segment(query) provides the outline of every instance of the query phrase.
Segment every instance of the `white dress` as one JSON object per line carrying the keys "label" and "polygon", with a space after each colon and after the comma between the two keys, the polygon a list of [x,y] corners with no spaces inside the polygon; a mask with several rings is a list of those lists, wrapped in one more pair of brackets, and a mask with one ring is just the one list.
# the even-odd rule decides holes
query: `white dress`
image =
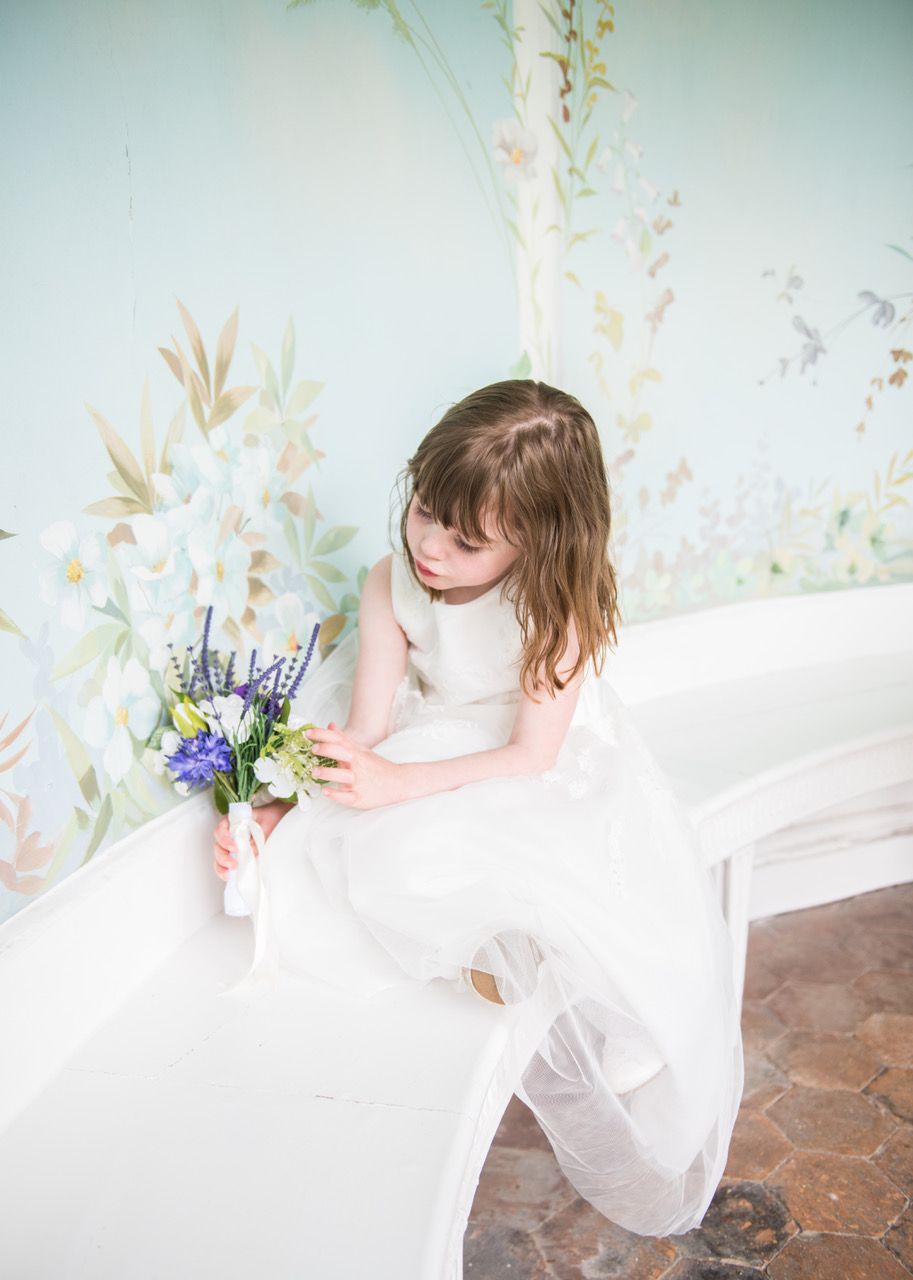
{"label": "white dress", "polygon": [[[601,1214],[637,1233],[660,1235],[685,1231],[699,1223],[721,1178],[743,1086],[742,1042],[732,980],[731,942],[689,819],[605,676],[589,666],[556,767],[537,775],[495,778],[376,809],[352,810],[318,794],[308,809],[292,809],[276,828],[257,862],[269,913],[260,914],[257,965],[313,975],[365,996],[396,983],[460,978],[464,966],[492,973],[506,1002],[524,999],[535,987],[542,964],[549,966],[565,1003],[522,1076],[518,1096],[532,1109],[569,1181]],[[490,749],[507,743],[519,698],[520,628],[500,584],[466,604],[433,601],[412,577],[402,552],[393,552],[391,571],[392,608],[409,641],[407,672],[394,698],[387,737],[373,749],[392,761],[433,760]],[[356,629],[302,682],[293,710],[315,723],[345,725],[359,643]],[[261,895],[249,870],[238,885],[256,914]]]}

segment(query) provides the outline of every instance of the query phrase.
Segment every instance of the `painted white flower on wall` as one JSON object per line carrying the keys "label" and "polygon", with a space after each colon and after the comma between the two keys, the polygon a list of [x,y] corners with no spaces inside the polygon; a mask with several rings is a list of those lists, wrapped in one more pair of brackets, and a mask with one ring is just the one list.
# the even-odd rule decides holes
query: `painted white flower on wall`
{"label": "painted white flower on wall", "polygon": [[149,762],[149,767],[156,776],[165,777],[167,768],[167,758],[175,753],[181,745],[182,737],[176,730],[168,729],[162,734],[160,748],[157,752],[147,749],[146,756]]}
{"label": "painted white flower on wall", "polygon": [[240,447],[231,445],[226,429],[220,426],[212,429],[206,441],[191,445],[179,441],[172,445],[168,456],[172,467],[170,474],[154,472],[152,476],[156,492],[167,506],[175,507],[192,498],[195,493],[202,488],[217,496],[230,496],[233,485],[233,472],[241,459]]}
{"label": "painted white flower on wall", "polygon": [[538,144],[535,134],[524,128],[514,117],[496,121],[494,128],[494,156],[504,167],[505,180],[510,183],[515,183],[519,178],[530,179],[536,177],[536,170],[534,164],[538,148]]}
{"label": "painted white flower on wall", "polygon": [[161,704],[151,685],[148,671],[134,658],[130,658],[122,668],[116,657],[110,656],[108,661],[101,695],[93,698],[87,706],[83,732],[84,740],[95,747],[104,749],[103,764],[106,772],[115,784],[123,779],[129,771],[134,759],[132,737],[143,742],[149,737],[159,718]]}
{"label": "painted white flower on wall", "polygon": [[218,626],[228,617],[240,617],[248,604],[248,573],[250,569],[251,553],[249,546],[239,538],[230,536],[218,542],[218,530],[210,526],[192,530],[188,537],[188,549],[191,562],[198,578],[197,603],[206,607],[212,604],[214,625]]}
{"label": "painted white flower on wall", "polygon": [[157,670],[167,669],[170,657],[169,643],[178,648],[186,647],[195,642],[199,632],[199,626],[194,616],[195,600],[187,594],[174,598],[169,608],[159,614],[149,615],[136,629],[148,648],[150,665]]}
{"label": "painted white flower on wall", "polygon": [[175,538],[164,516],[154,516],[143,513],[132,517],[131,524],[136,544],[121,544],[121,557],[127,572],[125,579],[132,608],[138,613],[164,613],[173,600],[182,596],[188,589],[192,573],[190,562],[180,540]]}
{"label": "painted white flower on wall", "polygon": [[235,470],[234,501],[245,512],[246,528],[268,535],[272,533],[281,534],[284,526],[282,515],[287,515],[287,508],[279,501],[288,488],[288,478],[274,466],[274,461],[269,449],[261,445],[256,448],[245,449]]}
{"label": "painted white flower on wall", "polygon": [[[293,658],[300,648],[308,646],[314,626],[322,620],[317,613],[306,609],[301,596],[288,592],[278,597],[272,604],[277,625],[266,631],[261,647],[261,653],[265,661],[271,662],[277,657]],[[315,646],[309,663],[305,680],[321,663],[319,651]]]}
{"label": "painted white flower on wall", "polygon": [[93,534],[80,537],[71,521],[57,521],[48,526],[40,535],[40,543],[55,559],[55,563],[43,571],[39,578],[39,591],[44,602],[59,609],[59,616],[64,625],[75,630],[83,630],[86,626],[90,606],[103,607],[108,598],[108,590],[103,578],[104,552],[101,540]]}

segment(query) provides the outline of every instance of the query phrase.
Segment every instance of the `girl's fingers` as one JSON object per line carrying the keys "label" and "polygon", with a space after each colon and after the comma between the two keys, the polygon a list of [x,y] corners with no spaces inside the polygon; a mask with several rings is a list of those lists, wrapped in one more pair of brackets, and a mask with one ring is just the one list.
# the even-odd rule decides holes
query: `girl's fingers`
{"label": "girl's fingers", "polygon": [[339,782],[350,783],[354,782],[354,774],[353,770],[341,769],[338,767],[317,767],[312,770],[312,775],[316,778],[323,778],[331,782]]}
{"label": "girl's fingers", "polygon": [[309,739],[322,741],[336,738],[338,735],[336,731],[330,728],[324,728],[319,726],[315,726],[304,730],[304,733]]}
{"label": "girl's fingers", "polygon": [[351,761],[352,757],[352,753],[347,747],[331,745],[321,750],[320,754],[330,758],[338,760]]}
{"label": "girl's fingers", "polygon": [[304,730],[305,736],[316,742],[343,742],[348,741],[347,736],[340,730],[331,724],[328,728],[323,728],[318,726]]}

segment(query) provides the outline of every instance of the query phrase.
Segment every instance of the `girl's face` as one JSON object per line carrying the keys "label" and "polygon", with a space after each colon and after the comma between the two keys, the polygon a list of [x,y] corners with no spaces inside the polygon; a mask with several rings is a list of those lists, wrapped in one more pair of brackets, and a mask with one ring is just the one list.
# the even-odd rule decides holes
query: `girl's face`
{"label": "girl's face", "polygon": [[[471,598],[494,586],[507,572],[520,553],[519,548],[502,539],[490,518],[483,523],[490,544],[473,545],[464,540],[456,531],[438,524],[413,495],[407,515],[407,541],[421,579],[431,587],[446,593],[452,589],[475,589]],[[462,591],[455,591],[455,595],[462,596]],[[453,600],[457,604],[466,600]]]}

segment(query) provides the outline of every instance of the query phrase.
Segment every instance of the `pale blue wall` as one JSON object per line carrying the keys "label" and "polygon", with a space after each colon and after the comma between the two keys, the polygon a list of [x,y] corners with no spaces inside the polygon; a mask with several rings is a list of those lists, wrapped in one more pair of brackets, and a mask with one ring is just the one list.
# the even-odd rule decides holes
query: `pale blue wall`
{"label": "pale blue wall", "polygon": [[[188,344],[175,299],[188,306],[212,360],[222,324],[240,307],[238,345],[228,384],[261,385],[253,343],[277,365],[290,317],[295,327],[297,379],[323,382],[308,439],[326,455],[291,486],[302,496],[312,484],[324,529],[349,525],[355,535],[322,559],[338,577],[317,600],[280,534],[268,545],[277,562],[261,579],[321,618],[356,606],[360,571],[386,551],[390,493],[397,470],[442,409],[475,387],[508,376],[520,356],[517,286],[542,245],[515,262],[506,186],[492,143],[495,124],[523,113],[509,90],[512,51],[497,20],[510,6],[420,0],[403,7],[413,42],[398,38],[385,5],[329,0],[286,10],[282,0],[7,4],[0,7],[0,96],[4,165],[0,217],[4,255],[2,432],[0,581],[0,805],[12,826],[0,820],[0,919],[79,865],[85,855],[173,801],[144,765],[141,735],[129,734],[130,773],[112,777],[86,726],[108,668],[99,627],[117,634],[117,661],[144,660],[143,615],[87,614],[88,646],[72,674],[50,678],[81,638],[37,589],[53,559],[39,541],[55,523],[68,520],[131,578],[117,517],[87,515],[84,508],[117,493],[90,404],[139,457],[142,387],[149,382],[157,450],[184,394],[156,348]],[[593,189],[573,206],[573,227],[594,232],[566,251],[559,318],[561,381],[595,413],[610,464],[626,621],[766,594],[905,581],[913,569],[911,410],[913,259],[910,55],[913,9],[905,0],[853,3],[642,0],[619,9],[614,30],[595,38],[604,3],[578,0],[574,19],[609,81],[583,130],[557,121]],[[611,233],[639,202],[650,225],[660,213],[669,224],[638,260]],[[803,373],[778,366],[802,347],[796,317],[822,332],[826,352]],[[637,198],[615,189],[614,134],[619,128]],[[273,601],[250,594],[258,633],[284,625]],[[888,324],[875,325],[857,295],[867,289],[896,308]],[[232,448],[241,448],[254,396],[225,426]],[[598,298],[619,317],[615,343],[595,330]],[[217,457],[187,413],[184,440]],[[535,181],[543,194],[553,181],[542,147]],[[645,317],[671,292],[655,336]],[[643,413],[650,424],[633,432],[618,421]],[[804,283],[779,297],[790,266]],[[156,521],[182,516],[157,505]],[[651,369],[634,396],[630,379]]]}

